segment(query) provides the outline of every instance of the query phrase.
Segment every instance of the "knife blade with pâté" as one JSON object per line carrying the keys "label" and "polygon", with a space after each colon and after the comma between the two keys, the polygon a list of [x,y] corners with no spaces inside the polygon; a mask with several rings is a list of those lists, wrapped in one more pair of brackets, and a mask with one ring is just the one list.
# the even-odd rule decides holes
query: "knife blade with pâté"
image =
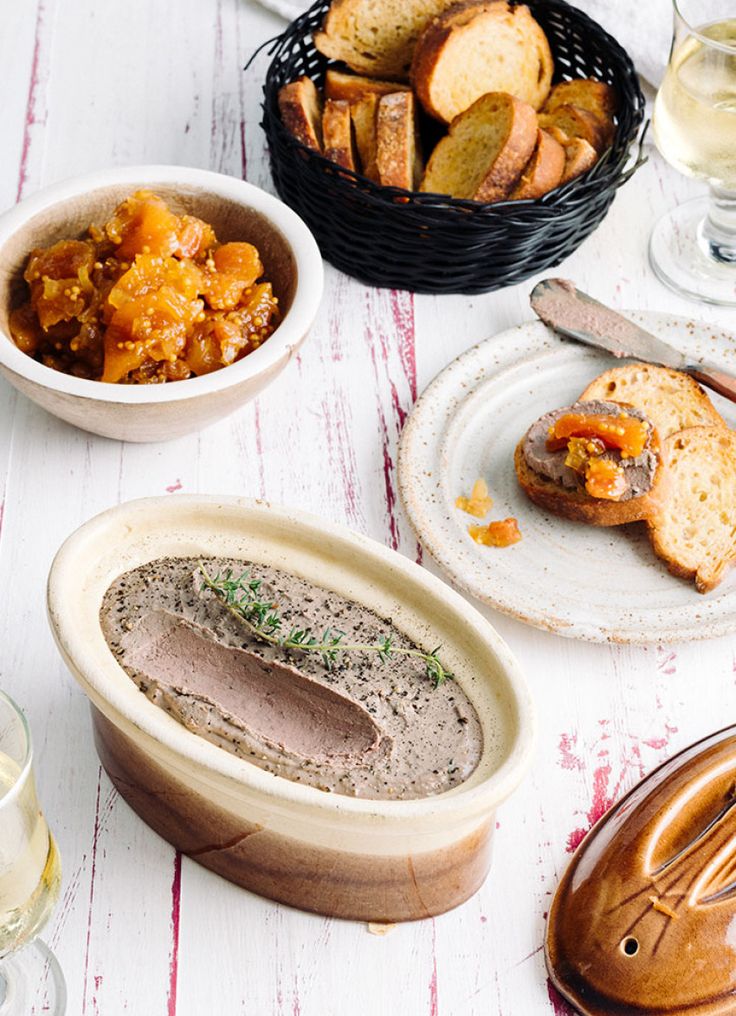
{"label": "knife blade with p\u00e2t\u00e9", "polygon": [[667,367],[690,374],[694,379],[730,400],[736,402],[736,377],[701,361],[692,361],[685,355],[617,312],[577,289],[572,282],[562,279],[547,279],[539,282],[534,288],[530,297],[531,306],[543,322],[563,336],[609,352],[617,358],[630,358]]}

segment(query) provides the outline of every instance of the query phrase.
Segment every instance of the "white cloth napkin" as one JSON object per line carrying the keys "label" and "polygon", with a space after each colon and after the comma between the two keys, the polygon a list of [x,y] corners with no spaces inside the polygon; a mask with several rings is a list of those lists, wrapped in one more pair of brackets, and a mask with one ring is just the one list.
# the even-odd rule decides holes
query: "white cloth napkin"
{"label": "white cloth napkin", "polygon": [[[668,60],[672,29],[673,7],[672,0],[578,0],[576,5],[604,27],[627,50],[641,76],[656,87],[660,83]],[[303,12],[308,5],[304,0],[256,0],[264,7],[290,21]]]}

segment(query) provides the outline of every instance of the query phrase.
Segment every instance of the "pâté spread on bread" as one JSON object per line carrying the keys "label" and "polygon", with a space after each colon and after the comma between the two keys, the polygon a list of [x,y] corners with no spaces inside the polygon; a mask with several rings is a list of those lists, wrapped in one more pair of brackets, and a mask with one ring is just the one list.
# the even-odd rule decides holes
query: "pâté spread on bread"
{"label": "p\u00e2t\u00e9 spread on bread", "polygon": [[646,518],[650,497],[662,475],[662,463],[657,432],[651,422],[641,410],[614,402],[592,399],[546,413],[531,426],[517,448],[515,464],[520,484],[531,500],[559,514],[600,525],[614,525]]}
{"label": "p\u00e2t\u00e9 spread on bread", "polygon": [[485,744],[477,711],[457,680],[450,680],[437,654],[422,651],[391,623],[365,607],[275,567],[224,559],[162,558],[122,574],[107,590],[99,616],[107,643],[118,662],[148,698],[191,731],[271,773],[324,791],[377,799],[411,799],[442,793],[465,781],[476,768]]}
{"label": "p\u00e2t\u00e9 spread on bread", "polygon": [[112,383],[137,384],[163,383],[206,374],[229,365],[254,351],[271,335],[280,319],[278,301],[265,274],[258,250],[248,242],[219,243],[211,225],[191,215],[175,213],[158,195],[141,189],[119,204],[104,226],[91,225],[85,237],[61,240],[49,247],[31,251],[23,275],[30,298],[10,313],[10,332],[20,350],[49,367],[82,378]]}

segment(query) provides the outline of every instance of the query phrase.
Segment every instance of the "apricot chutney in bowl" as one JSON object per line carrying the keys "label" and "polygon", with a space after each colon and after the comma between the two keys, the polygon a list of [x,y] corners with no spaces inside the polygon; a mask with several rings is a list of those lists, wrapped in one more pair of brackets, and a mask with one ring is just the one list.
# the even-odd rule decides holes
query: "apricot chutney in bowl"
{"label": "apricot chutney in bowl", "polygon": [[44,189],[0,218],[0,370],[15,387],[61,419],[98,434],[133,441],[163,440],[194,431],[230,413],[258,393],[283,369],[305,336],[318,310],[323,284],[322,262],[316,244],[304,223],[279,200],[240,180],[203,170],[156,166],[118,169],[95,173]]}

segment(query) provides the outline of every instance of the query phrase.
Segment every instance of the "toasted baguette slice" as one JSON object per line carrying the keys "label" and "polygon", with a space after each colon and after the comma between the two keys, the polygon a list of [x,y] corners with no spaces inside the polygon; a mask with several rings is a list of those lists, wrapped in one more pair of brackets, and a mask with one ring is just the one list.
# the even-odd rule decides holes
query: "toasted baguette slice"
{"label": "toasted baguette slice", "polygon": [[284,126],[303,144],[317,151],[322,152],[322,99],[313,81],[305,75],[285,85],[280,89],[278,97],[279,108]]}
{"label": "toasted baguette slice", "polygon": [[544,103],[549,91],[553,67],[552,55],[544,32],[524,5],[512,6],[504,0],[458,3],[429,23],[417,41],[411,71],[411,78],[420,101],[427,112],[440,121],[448,123],[472,105],[480,96],[490,92],[509,92],[537,109]]}
{"label": "toasted baguette slice", "polygon": [[660,458],[653,485],[646,494],[624,501],[615,501],[595,498],[582,491],[569,490],[530,469],[523,454],[524,438],[517,445],[514,458],[514,464],[519,484],[531,501],[546,510],[570,520],[603,527],[620,525],[648,519],[655,512],[667,489],[667,472]]}
{"label": "toasted baguette slice", "polygon": [[405,90],[409,90],[409,86],[400,82],[380,80],[358,75],[345,73],[332,69],[328,69],[325,77],[324,90],[324,98],[346,100],[354,104],[369,95],[381,96]]}
{"label": "toasted baguette slice", "polygon": [[377,113],[380,96],[376,94],[368,94],[350,105],[355,137],[355,141],[359,156],[361,173],[375,182],[379,181],[377,162]]}
{"label": "toasted baguette slice", "polygon": [[547,130],[563,147],[565,154],[565,164],[560,184],[564,184],[582,175],[592,168],[598,160],[598,155],[594,148],[586,141],[580,138],[571,138],[557,127],[552,127]]}
{"label": "toasted baguette slice", "polygon": [[551,112],[543,112],[539,114],[539,123],[541,128],[548,129],[556,127],[570,138],[579,138],[587,141],[599,155],[606,148],[606,130],[601,121],[593,114],[582,108],[568,104],[558,106]]}
{"label": "toasted baguette slice", "polygon": [[643,411],[656,428],[662,441],[674,433],[692,427],[728,427],[702,388],[687,374],[667,368],[645,363],[634,363],[609,369],[593,380],[579,397],[580,401],[601,400],[625,403]]}
{"label": "toasted baguette slice", "polygon": [[670,478],[668,495],[648,522],[649,533],[655,553],[665,561],[672,573],[684,578],[694,578],[697,590],[703,593],[715,589],[736,557],[736,432],[717,426],[690,428],[671,435],[664,444]]}
{"label": "toasted baguette slice", "polygon": [[615,131],[613,117],[617,110],[618,102],[616,93],[612,86],[598,80],[586,78],[561,82],[553,87],[543,108],[543,113],[551,113],[562,105],[572,105],[586,110],[597,117],[604,129],[606,146],[611,144]]}
{"label": "toasted baguette slice", "polygon": [[536,148],[519,181],[509,195],[510,200],[539,198],[559,185],[565,166],[565,151],[558,141],[541,128],[538,132]]}
{"label": "toasted baguette slice", "polygon": [[505,93],[490,93],[481,97],[468,109],[454,119],[447,134],[436,146],[430,158],[421,186],[422,191],[447,194],[453,197],[493,202],[505,199],[515,187],[537,144],[537,116],[530,105]]}
{"label": "toasted baguette slice", "polygon": [[314,34],[314,43],[317,49],[326,56],[342,61],[359,74],[380,78],[407,80],[417,37],[428,22],[451,4],[452,0],[356,0],[333,0],[327,13],[321,31]]}
{"label": "toasted baguette slice", "polygon": [[328,100],[325,102],[322,125],[324,156],[342,167],[353,171],[357,170],[357,154],[355,146],[350,110],[350,104],[344,100]]}
{"label": "toasted baguette slice", "polygon": [[385,186],[393,186],[411,190],[415,189],[421,175],[421,159],[418,146],[415,102],[413,92],[405,91],[381,97],[378,104],[376,127],[376,163],[379,182]]}

